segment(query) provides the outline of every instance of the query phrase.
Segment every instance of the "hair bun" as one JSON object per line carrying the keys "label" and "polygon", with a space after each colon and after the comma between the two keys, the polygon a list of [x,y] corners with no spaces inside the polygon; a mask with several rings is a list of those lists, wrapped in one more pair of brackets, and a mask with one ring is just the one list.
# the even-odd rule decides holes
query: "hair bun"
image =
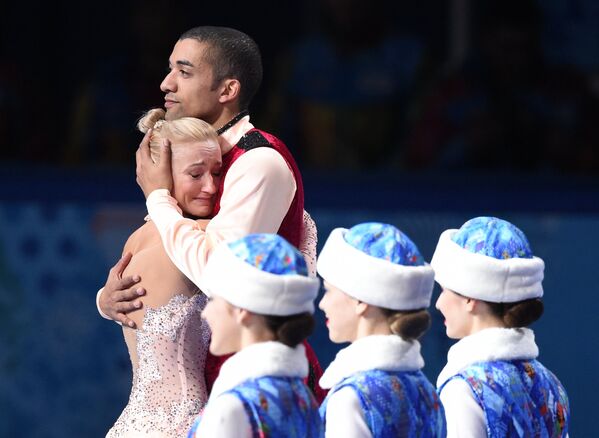
{"label": "hair bun", "polygon": [[409,311],[396,311],[388,309],[384,309],[384,313],[387,317],[388,324],[392,333],[399,336],[406,341],[418,340],[430,328],[431,322],[431,318],[428,310],[424,309]]}
{"label": "hair bun", "polygon": [[275,336],[276,340],[290,347],[294,348],[312,334],[315,326],[315,320],[311,313],[302,313],[288,316],[284,316],[262,315],[265,319],[266,324],[269,329]]}
{"label": "hair bun", "polygon": [[544,306],[542,300],[538,299],[530,299],[514,303],[504,303],[504,309],[503,320],[507,327],[513,328],[522,327],[526,327],[539,319],[542,315],[544,311]]}
{"label": "hair bun", "polygon": [[145,134],[151,129],[160,129],[161,125],[165,123],[165,111],[160,108],[156,108],[150,110],[143,115],[140,119],[137,124],[139,131]]}

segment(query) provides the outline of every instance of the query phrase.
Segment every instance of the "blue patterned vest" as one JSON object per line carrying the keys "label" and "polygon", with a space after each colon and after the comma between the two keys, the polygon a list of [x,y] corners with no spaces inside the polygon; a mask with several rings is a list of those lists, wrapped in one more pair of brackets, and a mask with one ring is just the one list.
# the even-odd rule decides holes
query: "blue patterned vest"
{"label": "blue patterned vest", "polygon": [[409,437],[428,438],[445,437],[446,431],[444,411],[434,387],[428,380],[421,371],[401,372],[384,371],[375,369],[354,374],[340,382],[332,389],[320,408],[320,415],[325,423],[327,405],[330,398],[335,392],[345,387],[352,387],[358,396],[366,424],[375,438],[394,437]]}
{"label": "blue patterned vest", "polygon": [[[301,378],[293,377],[263,377],[255,379],[249,379],[223,394],[231,394],[235,396],[242,402],[252,429],[252,438],[304,438],[309,437],[319,438],[324,436],[324,428],[318,412],[318,405],[310,391]],[[198,417],[189,433],[188,437],[193,437],[202,419]]]}
{"label": "blue patterned vest", "polygon": [[535,360],[515,360],[511,361],[503,361],[481,362],[473,365],[444,382],[439,391],[452,379],[463,379],[471,388],[479,405],[484,410],[488,438],[520,437],[537,437],[541,438],[562,437],[567,436],[570,414],[568,398],[564,388],[557,378],[539,362]]}

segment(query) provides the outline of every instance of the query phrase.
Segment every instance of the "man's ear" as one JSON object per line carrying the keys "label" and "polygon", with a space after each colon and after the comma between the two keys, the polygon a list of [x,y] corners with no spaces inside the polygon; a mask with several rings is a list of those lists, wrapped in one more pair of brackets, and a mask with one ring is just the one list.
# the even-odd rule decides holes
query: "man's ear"
{"label": "man's ear", "polygon": [[240,92],[241,86],[240,82],[236,79],[224,79],[221,85],[221,91],[219,97],[219,102],[223,104],[237,100],[238,100]]}

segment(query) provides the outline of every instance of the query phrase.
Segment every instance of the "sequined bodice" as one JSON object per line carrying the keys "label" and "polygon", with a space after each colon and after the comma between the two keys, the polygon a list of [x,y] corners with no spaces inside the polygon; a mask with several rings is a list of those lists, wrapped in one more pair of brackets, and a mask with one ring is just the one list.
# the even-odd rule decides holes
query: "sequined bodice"
{"label": "sequined bodice", "polygon": [[204,376],[204,368],[210,333],[208,326],[201,318],[201,311],[206,303],[206,297],[200,293],[191,297],[176,295],[165,305],[155,309],[147,308],[142,327],[136,331],[125,328],[125,333],[133,364],[133,384],[129,402],[112,429],[108,432],[107,437],[185,437],[194,419],[207,401],[207,395]]}

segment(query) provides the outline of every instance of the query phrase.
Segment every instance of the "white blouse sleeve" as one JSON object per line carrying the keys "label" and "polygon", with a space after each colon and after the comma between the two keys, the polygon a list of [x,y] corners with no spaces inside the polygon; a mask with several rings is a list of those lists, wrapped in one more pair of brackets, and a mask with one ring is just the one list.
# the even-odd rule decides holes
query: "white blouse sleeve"
{"label": "white blouse sleeve", "polygon": [[440,398],[442,402],[445,412],[447,427],[447,438],[487,438],[487,433],[486,422],[483,410],[478,404],[471,389],[467,383],[460,379],[453,379],[444,386],[440,394]]}
{"label": "white blouse sleeve", "polygon": [[326,425],[325,438],[336,438],[340,437],[349,438],[372,438],[372,435],[365,421],[358,397],[354,389],[350,387],[344,387],[333,394],[328,401],[326,413]]}
{"label": "white blouse sleeve", "polygon": [[224,394],[210,401],[203,414],[196,436],[204,438],[252,438],[252,433],[251,426],[244,409],[242,402],[234,395]]}
{"label": "white blouse sleeve", "polygon": [[197,285],[201,282],[202,274],[212,249],[221,242],[237,239],[252,233],[276,233],[280,226],[294,198],[297,186],[291,170],[281,155],[272,148],[262,147],[248,151],[234,162],[225,177],[220,210],[203,231],[196,221],[183,217],[175,199],[164,189],[155,190],[148,197],[146,203],[149,215],[158,228],[166,252],[178,269]]}

